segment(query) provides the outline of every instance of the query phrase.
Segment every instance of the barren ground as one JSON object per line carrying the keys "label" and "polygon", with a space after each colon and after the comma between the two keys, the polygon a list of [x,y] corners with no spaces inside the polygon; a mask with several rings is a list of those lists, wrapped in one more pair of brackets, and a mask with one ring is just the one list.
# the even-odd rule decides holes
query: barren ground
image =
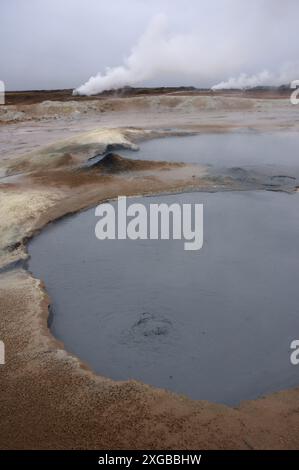
{"label": "barren ground", "polygon": [[154,95],[84,99],[49,101],[53,97],[13,99],[15,104],[0,107],[0,218],[0,338],[6,345],[6,364],[0,367],[0,448],[62,449],[69,448],[127,449],[236,449],[271,448],[294,449],[299,447],[299,389],[277,393],[233,408],[189,399],[133,381],[117,382],[97,376],[76,358],[70,355],[52,336],[47,327],[49,299],[42,281],[35,279],[27,272],[22,263],[26,258],[26,240],[48,223],[60,217],[122,194],[130,195],[177,191],[187,189],[210,190],[243,189],[237,182],[229,178],[218,180],[209,176],[206,169],[198,166],[120,160],[116,171],[113,161],[109,168],[85,168],[87,159],[108,149],[121,153],[120,147],[135,147],[142,140],[159,136],[192,132],[230,132],[237,129],[273,130],[298,132],[299,124],[298,108],[280,96],[209,95],[193,93],[166,93]]}

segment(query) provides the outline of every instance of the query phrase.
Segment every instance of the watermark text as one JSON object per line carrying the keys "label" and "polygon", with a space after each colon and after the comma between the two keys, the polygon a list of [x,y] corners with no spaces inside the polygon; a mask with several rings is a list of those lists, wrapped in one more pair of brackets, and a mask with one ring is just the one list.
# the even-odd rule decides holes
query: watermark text
{"label": "watermark text", "polygon": [[5,363],[5,347],[4,342],[0,340],[0,365],[4,365]]}
{"label": "watermark text", "polygon": [[108,239],[113,240],[117,239],[122,240],[126,239],[137,240],[171,240],[184,240],[184,249],[188,251],[199,250],[203,247],[203,204],[183,204],[173,203],[169,205],[165,203],[144,205],[140,203],[135,203],[127,205],[127,197],[119,197],[116,208],[111,203],[100,204],[95,211],[95,215],[100,218],[95,227],[95,235],[100,240]]}
{"label": "watermark text", "polygon": [[0,105],[4,105],[5,103],[5,86],[4,82],[0,80]]}
{"label": "watermark text", "polygon": [[290,86],[292,90],[293,88],[294,90],[291,95],[290,100],[291,104],[295,105],[299,104],[299,80],[296,80],[292,81]]}
{"label": "watermark text", "polygon": [[290,347],[293,352],[291,353],[290,360],[292,365],[299,365],[299,340],[295,340],[291,343]]}

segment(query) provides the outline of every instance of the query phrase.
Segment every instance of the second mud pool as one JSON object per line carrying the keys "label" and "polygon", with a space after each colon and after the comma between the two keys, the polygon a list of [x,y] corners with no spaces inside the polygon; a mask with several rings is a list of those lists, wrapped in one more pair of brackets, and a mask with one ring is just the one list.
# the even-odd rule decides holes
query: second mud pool
{"label": "second mud pool", "polygon": [[94,230],[97,221],[94,208],[64,219],[49,226],[29,244],[30,259],[29,268],[35,276],[45,281],[46,287],[52,301],[51,329],[55,337],[63,341],[67,350],[75,354],[99,374],[119,380],[132,378],[160,387],[167,388],[194,398],[230,404],[299,385],[298,368],[290,364],[290,343],[299,337],[299,294],[298,287],[299,219],[298,215],[299,195],[258,191],[249,192],[193,193],[133,199],[129,202],[156,203],[162,202],[204,203],[204,243],[201,251],[184,251],[183,241],[165,241],[97,240]]}

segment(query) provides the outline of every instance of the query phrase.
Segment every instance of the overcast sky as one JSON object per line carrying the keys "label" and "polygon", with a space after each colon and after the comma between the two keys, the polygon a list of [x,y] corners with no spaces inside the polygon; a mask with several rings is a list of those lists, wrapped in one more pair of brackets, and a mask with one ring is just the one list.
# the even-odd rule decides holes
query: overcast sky
{"label": "overcast sky", "polygon": [[[100,72],[100,78],[91,86],[106,87],[112,73],[111,83],[122,84],[127,80],[130,84],[211,86],[230,79],[242,81],[246,73],[246,81],[299,79],[299,41],[298,34],[299,0],[291,0],[80,0],[1,0],[0,23],[1,54],[0,59],[0,79],[4,81],[7,89],[45,89],[78,87]],[[106,67],[119,67],[109,72],[107,77]]]}

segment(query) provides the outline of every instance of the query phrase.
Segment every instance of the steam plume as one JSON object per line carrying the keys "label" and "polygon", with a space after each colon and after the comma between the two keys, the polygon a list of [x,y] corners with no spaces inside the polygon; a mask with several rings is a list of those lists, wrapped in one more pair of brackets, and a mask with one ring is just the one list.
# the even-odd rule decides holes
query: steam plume
{"label": "steam plume", "polygon": [[[114,89],[129,85],[134,86],[153,80],[159,80],[165,83],[188,84],[205,87],[211,87],[216,90],[223,88],[246,88],[261,85],[278,85],[287,83],[299,78],[299,63],[293,60],[298,55],[295,49],[284,37],[277,40],[275,35],[281,12],[269,19],[269,11],[267,7],[261,12],[259,1],[259,14],[264,21],[254,22],[255,35],[251,36],[243,33],[244,26],[244,12],[238,13],[235,28],[228,28],[220,34],[215,35],[215,28],[211,28],[211,23],[207,21],[207,25],[202,21],[201,26],[197,28],[196,32],[178,33],[173,34],[169,31],[166,17],[161,14],[154,17],[141,37],[124,61],[123,65],[110,68],[106,68],[105,72],[92,77],[85,83],[74,90],[73,94],[90,95],[99,93],[105,90]],[[268,24],[269,38],[264,43],[260,40],[264,34],[263,29],[267,18]],[[253,24],[248,24],[246,29],[250,30]],[[236,3],[231,0],[232,4],[237,5]]]}

